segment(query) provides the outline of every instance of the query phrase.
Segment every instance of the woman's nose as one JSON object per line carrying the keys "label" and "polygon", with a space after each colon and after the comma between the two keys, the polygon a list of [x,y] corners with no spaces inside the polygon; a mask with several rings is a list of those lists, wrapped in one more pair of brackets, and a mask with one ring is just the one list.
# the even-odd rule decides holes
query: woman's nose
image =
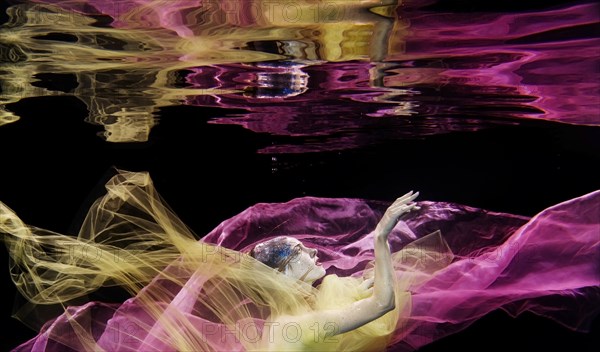
{"label": "woman's nose", "polygon": [[317,253],[317,250],[315,249],[311,249],[313,248],[309,249],[309,253],[311,258],[315,257]]}

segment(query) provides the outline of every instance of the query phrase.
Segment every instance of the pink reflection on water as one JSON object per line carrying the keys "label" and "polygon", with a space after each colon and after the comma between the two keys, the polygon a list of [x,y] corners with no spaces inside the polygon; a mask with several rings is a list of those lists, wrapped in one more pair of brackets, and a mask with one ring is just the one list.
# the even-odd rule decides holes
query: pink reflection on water
{"label": "pink reflection on water", "polygon": [[[351,73],[346,70],[349,65],[327,65],[316,77],[314,70],[309,76],[315,82],[304,96],[285,99],[285,107],[276,106],[280,99],[256,101],[250,97],[221,97],[210,102],[205,99],[190,99],[185,104],[245,108],[250,111],[244,117],[218,119],[216,123],[236,123],[255,131],[286,135],[297,135],[290,126],[300,123],[304,107],[293,104],[300,99],[317,102],[324,98],[320,89],[336,94],[343,101],[360,101],[370,103],[352,109],[361,109],[369,116],[397,116],[399,112],[380,102],[386,88],[423,88],[440,87],[459,99],[453,104],[445,102],[432,107],[419,102],[420,97],[412,94],[411,112],[427,117],[446,116],[453,114],[473,114],[477,108],[488,108],[484,113],[500,118],[523,119],[540,119],[580,125],[599,125],[598,82],[598,59],[600,39],[586,36],[585,26],[598,23],[598,4],[584,4],[545,12],[523,13],[461,14],[413,12],[404,15],[410,19],[410,33],[400,45],[390,38],[389,46],[406,45],[406,51],[400,54],[389,55],[386,60],[390,67],[352,63]],[[193,87],[204,79],[196,72],[187,79]],[[379,85],[369,70],[378,69],[383,79]],[[220,67],[222,71],[231,70],[235,72],[240,68]],[[225,79],[216,86],[228,86]],[[252,78],[248,77],[246,84],[252,84]],[[352,80],[344,81],[347,76],[353,76]]]}
{"label": "pink reflection on water", "polygon": [[483,62],[478,66],[466,67],[454,66],[450,62],[447,68],[441,66],[437,71],[436,80],[445,84],[510,87],[523,95],[537,98],[528,105],[540,109],[543,113],[537,116],[524,116],[575,124],[600,125],[599,108],[599,54],[600,40],[596,37],[592,26],[598,24],[600,9],[597,3],[590,3],[541,12],[517,13],[497,13],[485,14],[463,13],[459,14],[414,12],[410,15],[411,33],[406,39],[406,53],[390,60],[437,60],[441,61],[467,59],[474,56],[483,57],[489,54],[491,59],[504,54],[512,59]]}
{"label": "pink reflection on water", "polygon": [[[192,87],[198,89],[216,88],[242,91],[244,93],[213,96],[205,95],[187,98],[185,105],[202,106],[218,106],[230,108],[244,109],[249,112],[240,115],[226,116],[212,120],[211,123],[239,125],[258,133],[268,133],[282,136],[322,138],[314,141],[305,140],[301,145],[289,144],[271,146],[261,150],[262,153],[295,153],[325,150],[336,150],[357,147],[367,140],[366,136],[347,132],[353,130],[357,131],[367,129],[377,124],[377,120],[366,115],[370,112],[374,113],[399,104],[385,101],[377,101],[386,91],[382,89],[376,90],[368,83],[372,80],[369,71],[372,66],[369,62],[353,62],[349,63],[326,63],[319,65],[308,66],[300,65],[292,69],[288,66],[278,67],[257,67],[257,65],[233,65],[195,68],[186,77],[186,82]],[[265,76],[287,75],[290,81],[294,79],[293,71],[299,71],[309,78],[306,89],[299,94],[293,82],[281,82],[276,88],[265,87]],[[389,138],[397,137],[404,133],[408,135],[415,133],[414,128],[406,131],[389,131]],[[392,92],[397,95],[405,94],[408,98],[412,93],[405,89],[397,89]],[[413,105],[407,104],[405,110],[407,115],[414,113],[410,109]],[[423,130],[415,134],[429,134]],[[377,133],[377,138],[387,137]]]}
{"label": "pink reflection on water", "polygon": [[[372,141],[449,132],[457,130],[477,130],[498,123],[517,123],[528,120],[542,120],[581,125],[600,125],[598,59],[600,39],[593,36],[593,26],[598,24],[600,8],[596,3],[574,5],[534,12],[498,13],[450,13],[419,10],[419,1],[398,9],[392,18],[346,12],[339,25],[344,28],[340,33],[359,33],[369,23],[368,29],[387,28],[389,36],[367,35],[370,51],[332,55],[365,38],[324,34],[338,33],[332,24],[315,17],[313,23],[283,21],[272,16],[273,9],[262,2],[183,0],[165,1],[133,0],[103,1],[99,0],[77,1],[44,0],[37,2],[50,3],[81,13],[110,16],[113,20],[110,26],[120,29],[168,29],[175,41],[163,40],[161,45],[171,45],[179,39],[202,46],[202,40],[212,41],[215,33],[219,32],[218,41],[227,51],[223,60],[212,63],[205,57],[206,65],[198,66],[193,53],[176,51],[175,59],[160,51],[154,55],[165,57],[165,70],[169,69],[169,60],[178,62],[177,70],[184,73],[181,103],[186,105],[244,109],[245,113],[213,119],[211,123],[240,125],[252,131],[290,137],[318,137],[318,141],[269,147],[261,152],[297,152],[352,148]],[[191,89],[222,89],[227,91],[194,96]],[[249,53],[264,53],[270,61],[257,62]],[[182,70],[182,63],[189,63],[189,68]],[[303,7],[309,2],[299,1]]]}

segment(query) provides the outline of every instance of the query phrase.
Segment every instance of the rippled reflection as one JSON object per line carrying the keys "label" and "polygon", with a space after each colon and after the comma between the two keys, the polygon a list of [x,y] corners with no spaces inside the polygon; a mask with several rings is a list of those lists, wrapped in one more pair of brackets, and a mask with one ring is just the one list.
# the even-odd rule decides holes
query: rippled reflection
{"label": "rippled reflection", "polygon": [[[88,122],[105,126],[105,138],[111,142],[146,142],[161,107],[179,104],[244,109],[246,113],[219,117],[211,123],[242,125],[250,130],[285,136],[313,138],[288,145],[275,145],[261,152],[304,152],[314,150],[350,148],[374,140],[440,133],[457,130],[476,130],[497,123],[517,123],[522,119],[545,119],[574,124],[600,125],[598,114],[598,40],[593,34],[598,21],[598,5],[593,3],[572,5],[536,13],[445,13],[422,10],[417,1],[399,5],[394,1],[228,1],[172,0],[68,1],[48,0],[21,3],[8,8],[9,21],[0,28],[1,82],[0,125],[19,120],[9,107],[22,99],[58,95],[76,96],[88,106]],[[52,85],[58,74],[73,84]]]}

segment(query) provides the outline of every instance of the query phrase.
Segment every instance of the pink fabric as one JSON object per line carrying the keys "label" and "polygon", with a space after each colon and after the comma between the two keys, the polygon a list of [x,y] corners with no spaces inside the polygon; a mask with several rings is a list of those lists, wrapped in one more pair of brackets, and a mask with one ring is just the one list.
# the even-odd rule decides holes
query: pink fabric
{"label": "pink fabric", "polygon": [[[527,310],[554,320],[570,328],[585,331],[600,309],[600,260],[600,190],[548,208],[532,218],[487,211],[455,204],[438,202],[420,202],[422,210],[407,215],[390,236],[391,251],[396,251],[418,238],[439,229],[456,257],[451,264],[435,273],[431,279],[412,288],[412,312],[408,321],[398,327],[392,341],[392,350],[403,351],[412,350],[460,330],[487,313],[499,308],[515,315]],[[373,255],[370,234],[388,204],[355,199],[324,199],[307,197],[280,204],[258,204],[221,224],[205,237],[204,241],[244,251],[260,241],[279,235],[299,237],[308,247],[318,248],[320,259],[329,274],[359,275]],[[68,309],[69,318],[65,314],[48,323],[37,337],[18,347],[15,351],[63,351],[64,347],[52,341],[52,337],[73,333],[69,319],[76,319],[81,325],[93,327],[94,337],[101,347],[112,351],[165,350],[160,339],[161,326],[144,312],[144,304],[135,296],[120,306],[94,303]],[[179,274],[187,279],[186,290],[175,291],[170,302],[152,302],[165,308],[165,315],[175,311],[189,315],[197,330],[215,332],[213,346],[225,343],[230,347],[236,345],[232,335],[218,330],[220,326],[199,308],[190,306],[197,299],[191,293],[203,285],[202,272]],[[141,323],[152,327],[152,334],[140,335],[137,328]],[[169,285],[155,279],[142,293],[156,285]],[[263,317],[257,312],[257,325]],[[225,342],[218,340],[224,336],[229,339]]]}

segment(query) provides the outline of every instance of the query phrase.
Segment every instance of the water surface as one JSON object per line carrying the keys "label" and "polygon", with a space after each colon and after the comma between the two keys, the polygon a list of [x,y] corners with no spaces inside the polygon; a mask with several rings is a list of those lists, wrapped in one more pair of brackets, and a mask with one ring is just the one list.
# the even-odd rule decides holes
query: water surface
{"label": "water surface", "polygon": [[224,109],[210,123],[239,125],[254,132],[291,137],[258,151],[262,153],[294,153],[345,149],[402,138],[413,138],[455,131],[474,131],[491,126],[522,123],[527,120],[545,120],[559,123],[596,126],[600,124],[598,113],[598,5],[593,2],[567,3],[529,11],[441,11],[428,2],[334,1],[221,1],[180,0],[168,1],[45,1],[19,3],[8,9],[8,21],[0,31],[4,63],[0,75],[2,90],[0,125],[19,120],[11,105],[44,96],[75,96],[87,106],[87,122],[102,126],[98,130],[108,142],[147,142],[153,128],[160,120],[162,107],[183,105]]}

